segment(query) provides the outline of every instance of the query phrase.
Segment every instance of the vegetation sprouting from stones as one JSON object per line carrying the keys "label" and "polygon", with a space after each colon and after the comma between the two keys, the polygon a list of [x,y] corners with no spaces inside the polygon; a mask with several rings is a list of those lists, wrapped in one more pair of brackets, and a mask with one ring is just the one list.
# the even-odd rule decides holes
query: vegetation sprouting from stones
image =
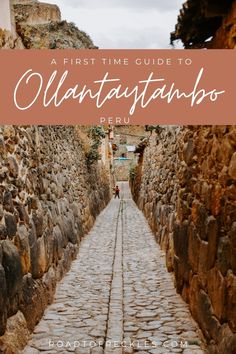
{"label": "vegetation sprouting from stones", "polygon": [[86,157],[87,163],[89,166],[91,165],[100,158],[99,147],[101,144],[102,139],[105,138],[106,135],[103,127],[101,126],[94,126],[89,128],[88,135],[91,139],[91,145],[90,150],[86,153]]}

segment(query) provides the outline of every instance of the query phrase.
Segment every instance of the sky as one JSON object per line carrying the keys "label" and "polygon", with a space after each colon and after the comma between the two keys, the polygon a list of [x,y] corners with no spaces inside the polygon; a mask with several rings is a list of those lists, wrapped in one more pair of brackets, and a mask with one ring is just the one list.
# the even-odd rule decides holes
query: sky
{"label": "sky", "polygon": [[[170,48],[169,42],[170,34],[174,29],[180,9],[184,0],[44,0],[47,2],[56,4],[60,7],[62,14],[62,18],[77,25],[79,29],[84,31],[90,35],[95,45],[102,49],[163,49]],[[181,47],[180,43],[177,47]]]}

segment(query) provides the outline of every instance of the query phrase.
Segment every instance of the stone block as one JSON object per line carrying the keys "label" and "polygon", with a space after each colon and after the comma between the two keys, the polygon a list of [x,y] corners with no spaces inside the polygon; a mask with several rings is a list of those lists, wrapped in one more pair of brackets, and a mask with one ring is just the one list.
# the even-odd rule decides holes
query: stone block
{"label": "stone block", "polygon": [[231,270],[229,270],[227,274],[226,281],[226,299],[225,303],[226,309],[227,319],[230,327],[233,332],[235,332],[236,330],[236,276],[234,275],[233,274]]}
{"label": "stone block", "polygon": [[18,228],[14,243],[18,249],[21,260],[21,264],[22,270],[23,275],[28,273],[31,269],[30,255],[29,236],[28,230],[27,229],[25,225],[20,225]]}
{"label": "stone block", "polygon": [[2,263],[5,273],[6,283],[7,287],[8,305],[8,316],[10,316],[17,312],[20,298],[22,290],[22,274],[21,261],[19,253],[16,247],[12,242],[8,240],[4,240],[2,243]]}
{"label": "stone block", "polygon": [[186,221],[182,223],[175,223],[174,228],[173,236],[174,244],[174,248],[175,254],[179,257],[182,262],[183,259],[186,264],[188,260],[188,251],[189,241],[188,234],[189,222]]}
{"label": "stone block", "polygon": [[29,239],[30,253],[31,267],[31,271],[33,278],[37,278],[38,277],[37,264],[38,248],[36,232],[34,224],[32,220],[30,221],[29,234]]}
{"label": "stone block", "polygon": [[225,276],[229,268],[230,269],[231,267],[231,257],[232,247],[230,241],[231,240],[227,237],[224,237],[219,239],[219,244],[217,252],[217,266],[220,270],[223,275]]}
{"label": "stone block", "polygon": [[206,239],[208,242],[208,269],[212,268],[214,266],[216,259],[217,252],[218,246],[218,238],[219,240],[218,227],[217,222],[213,215],[207,218],[206,223]]}
{"label": "stone block", "polygon": [[[227,134],[227,139],[230,141],[231,145],[235,147],[236,149],[236,131],[235,129],[233,130]],[[236,7],[234,3],[234,7],[236,11]]]}
{"label": "stone block", "polygon": [[207,285],[208,295],[211,301],[212,306],[214,311],[214,313],[221,323],[225,318],[225,304],[226,306],[225,299],[225,282],[224,278],[219,270],[215,267],[208,272],[207,281]]}
{"label": "stone block", "polygon": [[9,238],[13,238],[15,236],[17,229],[17,223],[15,215],[7,213],[5,213],[5,217],[4,215],[5,221],[6,231],[7,235]]}
{"label": "stone block", "polygon": [[[222,200],[224,192],[224,190],[219,182],[220,181],[216,182],[214,182],[212,191],[211,206],[211,211],[212,215],[216,217],[220,214],[222,205]],[[214,176],[213,179],[214,181]]]}
{"label": "stone block", "polygon": [[4,213],[3,207],[0,205],[0,221],[3,219]]}
{"label": "stone block", "polygon": [[29,238],[30,252],[31,270],[33,278],[37,279],[42,277],[47,268],[47,260],[46,249],[44,239],[44,237],[37,238],[36,231],[35,227],[33,222],[31,220],[31,226],[29,230]]}
{"label": "stone block", "polygon": [[0,157],[1,155],[4,159],[6,157],[5,152],[6,154],[6,150],[4,141],[1,137],[0,139]]}
{"label": "stone block", "polygon": [[5,226],[5,225],[0,224],[0,240],[3,240],[7,238],[7,230]]}
{"label": "stone block", "polygon": [[39,322],[48,303],[48,294],[44,285],[41,279],[34,280],[31,274],[26,274],[23,279],[23,285],[22,300],[20,306],[20,308],[26,320],[29,331],[33,331],[35,324]]}
{"label": "stone block", "polygon": [[17,178],[19,170],[19,167],[17,162],[15,158],[11,156],[7,158],[7,164],[9,169],[9,173],[10,177]]}
{"label": "stone block", "polygon": [[19,217],[20,221],[26,224],[30,223],[29,222],[29,217],[26,211],[26,210],[25,206],[21,203],[17,203],[15,207],[16,211],[17,210]]}
{"label": "stone block", "polygon": [[232,225],[229,235],[231,247],[230,248],[230,261],[232,268],[233,271],[236,276],[236,273],[236,240],[236,223],[235,221]]}
{"label": "stone block", "polygon": [[184,160],[187,164],[188,165],[189,165],[193,162],[193,158],[195,153],[195,144],[193,139],[189,139],[187,143],[185,145],[183,150],[183,154]]}
{"label": "stone block", "polygon": [[230,186],[226,188],[226,190],[225,195],[230,199],[234,201],[236,201],[236,186],[235,184],[231,184]]}
{"label": "stone block", "polygon": [[212,185],[205,181],[199,181],[200,186],[200,190],[199,192],[201,199],[201,200],[209,211],[211,207],[212,189]]}
{"label": "stone block", "polygon": [[234,153],[234,148],[230,140],[226,138],[223,140],[221,144],[220,151],[221,163],[222,161],[223,165],[228,166],[233,153]]}
{"label": "stone block", "polygon": [[63,241],[63,237],[60,229],[59,226],[55,226],[53,229],[53,238],[55,242],[56,247],[55,251],[56,253],[55,258],[57,259],[61,259],[63,254],[63,249],[64,245]]}
{"label": "stone block", "polygon": [[9,138],[15,138],[16,134],[15,127],[11,125],[5,125],[3,131],[3,136],[5,140]]}
{"label": "stone block", "polygon": [[205,241],[201,241],[200,248],[198,253],[199,253],[198,273],[200,283],[202,288],[206,288],[207,280],[207,271],[210,269],[208,263],[208,242]]}
{"label": "stone block", "polygon": [[207,241],[207,230],[206,232],[207,217],[208,213],[204,204],[199,202],[198,200],[194,200],[193,202],[192,209],[192,217],[195,224],[196,225],[198,234],[201,239]]}
{"label": "stone block", "polygon": [[197,229],[193,223],[191,223],[189,227],[189,231],[188,232],[189,236],[188,247],[188,256],[189,264],[191,268],[195,274],[197,273],[198,269],[200,250],[201,240],[199,236],[198,237]]}
{"label": "stone block", "polygon": [[44,275],[42,280],[44,288],[46,289],[47,294],[46,298],[49,304],[50,303],[53,301],[53,298],[56,286],[56,273],[54,268],[52,267],[50,267],[46,273]]}
{"label": "stone block", "polygon": [[56,251],[54,239],[54,237],[52,233],[52,228],[46,230],[43,237],[44,237],[44,241],[46,258],[46,271],[48,271],[49,267],[53,264],[54,260],[54,254]]}
{"label": "stone block", "polygon": [[78,240],[77,241],[77,236],[74,227],[74,220],[73,215],[68,213],[66,218],[64,218],[64,228],[65,234],[69,242],[74,243],[72,244],[77,244]]}
{"label": "stone block", "polygon": [[177,292],[181,294],[184,287],[184,269],[183,265],[180,260],[177,256],[174,256],[174,266],[175,284]]}
{"label": "stone block", "polygon": [[230,161],[229,168],[229,176],[234,180],[236,180],[236,152],[234,152]]}
{"label": "stone block", "polygon": [[3,350],[4,354],[18,354],[22,353],[23,350],[26,345],[29,338],[29,333],[24,316],[19,310],[15,315],[11,316],[8,320],[5,334],[1,338],[1,340],[2,346],[6,348]]}
{"label": "stone block", "polygon": [[38,211],[39,210],[35,211],[35,209],[32,213],[32,217],[35,227],[35,229],[37,237],[41,237],[43,234],[44,228],[45,228],[43,215],[42,212]]}
{"label": "stone block", "polygon": [[218,348],[218,353],[221,354],[234,354],[236,351],[236,334],[232,332],[227,324],[224,324],[221,328],[219,335]]}
{"label": "stone block", "polygon": [[3,199],[3,208],[7,211],[11,213],[15,212],[14,211],[14,207],[13,202],[12,195],[11,191],[7,190],[4,192]]}
{"label": "stone block", "polygon": [[41,277],[44,273],[46,270],[46,253],[45,246],[44,237],[41,237],[37,239],[38,250],[37,259],[37,272],[39,277]]}
{"label": "stone block", "polygon": [[201,328],[202,329],[205,336],[209,339],[213,338],[216,342],[218,339],[220,327],[220,323],[214,315],[214,312],[209,297],[205,291],[201,289],[197,295],[197,318]]}
{"label": "stone block", "polygon": [[0,290],[0,336],[4,334],[6,328],[7,316],[7,287],[6,282],[5,273],[4,269],[0,263],[0,285],[1,283]]}

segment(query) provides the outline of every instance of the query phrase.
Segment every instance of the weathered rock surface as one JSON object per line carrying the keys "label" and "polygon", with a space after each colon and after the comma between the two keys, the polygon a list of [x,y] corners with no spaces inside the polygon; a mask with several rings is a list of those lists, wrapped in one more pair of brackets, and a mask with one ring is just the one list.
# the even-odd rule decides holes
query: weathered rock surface
{"label": "weathered rock surface", "polygon": [[49,23],[43,24],[32,25],[26,24],[17,24],[17,31],[26,49],[42,49],[46,48],[53,49],[64,49],[68,48],[73,49],[89,49],[96,48],[93,43],[90,37],[84,32],[79,30],[73,23],[69,23],[65,21],[56,22],[54,21]]}
{"label": "weathered rock surface", "polygon": [[[81,137],[79,127],[1,126],[0,131],[1,150],[0,217],[0,334],[0,342],[3,348],[10,348],[16,344],[8,342],[18,338],[14,331],[14,316],[20,312],[29,331],[32,331],[36,323],[40,320],[47,305],[52,301],[56,284],[70,267],[71,262],[76,256],[81,239],[91,228],[97,215],[106,205],[110,197],[110,190],[108,177],[102,165],[97,162],[88,165],[85,154],[84,141]],[[15,324],[16,334],[18,326],[18,319]]]}
{"label": "weathered rock surface", "polygon": [[13,33],[9,31],[3,30],[0,27],[0,49],[21,49],[25,48],[20,37]]}
{"label": "weathered rock surface", "polygon": [[[202,126],[196,127],[163,127],[152,133],[147,146],[140,154],[139,161],[132,186],[133,195],[138,205],[143,211],[156,235],[157,240],[166,254],[166,262],[169,270],[174,271],[177,290],[189,304],[192,313],[200,325],[209,344],[210,352],[215,353],[212,348],[220,350],[220,353],[234,353],[234,334],[236,330],[236,273],[235,269],[236,249],[236,217],[235,180],[236,126]],[[227,349],[223,349],[226,339],[220,336],[223,327],[227,322],[228,328],[227,336],[228,340]]]}
{"label": "weathered rock surface", "polygon": [[12,23],[11,30],[1,29],[1,20],[0,23],[0,48],[9,49],[24,49],[50,49],[63,48],[86,49],[96,48],[91,39],[85,32],[79,30],[73,23],[69,23],[61,20],[61,15],[60,10],[57,5],[49,4],[33,0],[32,1],[28,0],[11,0],[10,13],[6,13],[5,16],[11,18]]}
{"label": "weathered rock surface", "polygon": [[189,0],[185,1],[178,17],[178,22],[173,33],[171,35],[171,40],[174,41],[180,38],[186,48],[207,48],[220,49],[224,48],[231,49],[235,49],[236,43],[236,0],[231,0],[226,3],[220,0],[216,0],[213,2],[209,0]]}
{"label": "weathered rock surface", "polygon": [[36,25],[49,23],[52,21],[61,21],[61,15],[59,7],[57,5],[49,4],[43,2],[33,1],[29,1],[13,0],[15,15],[16,23],[21,24]]}
{"label": "weathered rock surface", "polygon": [[26,345],[27,341],[29,338],[29,333],[25,319],[23,314],[19,311],[17,313],[8,319],[5,337],[3,338],[0,337],[0,349],[1,353],[12,354],[19,354],[21,353],[21,349]]}

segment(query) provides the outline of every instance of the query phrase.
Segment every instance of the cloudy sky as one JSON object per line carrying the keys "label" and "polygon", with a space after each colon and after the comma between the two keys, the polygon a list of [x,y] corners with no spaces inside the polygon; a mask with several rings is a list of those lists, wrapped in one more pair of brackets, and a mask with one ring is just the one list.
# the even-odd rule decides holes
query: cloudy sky
{"label": "cloudy sky", "polygon": [[55,3],[60,7],[62,14],[62,18],[75,23],[81,29],[88,33],[93,40],[94,44],[98,46],[102,49],[107,48],[128,48],[132,49],[137,48],[145,49],[160,48],[169,48],[169,42],[170,32],[173,31],[183,0],[45,0],[45,2]]}

